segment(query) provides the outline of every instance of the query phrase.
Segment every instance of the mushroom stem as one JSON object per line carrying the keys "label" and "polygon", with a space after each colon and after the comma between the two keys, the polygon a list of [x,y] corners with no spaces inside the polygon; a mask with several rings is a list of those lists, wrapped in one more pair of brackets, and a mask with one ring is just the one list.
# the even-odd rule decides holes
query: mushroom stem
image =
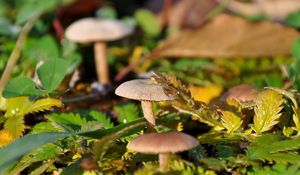
{"label": "mushroom stem", "polygon": [[169,161],[168,163],[169,159],[169,153],[160,153],[159,156],[159,163],[160,169],[164,171],[168,169],[168,167]]}
{"label": "mushroom stem", "polygon": [[109,74],[109,70],[106,55],[106,43],[104,42],[96,42],[94,45],[95,60],[96,68],[97,78],[99,83],[102,84],[108,84],[110,83]]}
{"label": "mushroom stem", "polygon": [[152,102],[150,101],[141,101],[141,104],[144,115],[144,118],[153,126],[155,126],[155,119],[152,109]]}

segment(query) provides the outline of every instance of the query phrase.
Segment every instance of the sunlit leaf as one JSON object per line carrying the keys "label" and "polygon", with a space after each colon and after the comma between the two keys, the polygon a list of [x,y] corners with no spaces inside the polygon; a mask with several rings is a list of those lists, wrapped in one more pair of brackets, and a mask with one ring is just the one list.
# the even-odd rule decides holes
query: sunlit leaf
{"label": "sunlit leaf", "polygon": [[254,128],[255,132],[260,134],[261,133],[269,130],[280,121],[278,120],[281,115],[281,111],[283,107],[282,105],[283,101],[282,95],[274,91],[270,90],[266,90],[259,95],[259,98],[254,109],[255,113],[254,120]]}
{"label": "sunlit leaf", "polygon": [[242,119],[234,113],[229,111],[222,111],[223,116],[222,116],[221,120],[223,125],[226,129],[228,133],[231,133],[235,131],[241,127],[242,123]]}

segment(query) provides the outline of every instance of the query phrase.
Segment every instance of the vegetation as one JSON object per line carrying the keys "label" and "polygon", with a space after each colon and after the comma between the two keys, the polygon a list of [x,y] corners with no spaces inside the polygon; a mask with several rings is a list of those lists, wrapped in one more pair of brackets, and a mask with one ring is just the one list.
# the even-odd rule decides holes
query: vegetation
{"label": "vegetation", "polygon": [[[129,2],[127,10],[122,2],[109,1],[108,5],[100,5],[91,0],[84,3],[98,8],[85,10],[80,4],[85,1],[61,0],[42,1],[38,0],[1,0],[0,5],[0,111],[0,175],[27,174],[33,175],[44,174],[79,175],[114,174],[154,175],[159,174],[182,174],[186,175],[199,174],[211,175],[218,174],[275,174],[300,174],[300,110],[299,106],[300,76],[300,53],[299,24],[300,12],[294,11],[282,18],[263,11],[258,15],[251,15],[232,10],[230,4],[216,3],[214,7],[204,7],[210,12],[192,22],[196,27],[192,29],[187,23],[185,28],[167,21],[171,17],[158,21],[169,10],[165,6],[159,14],[155,14],[135,1]],[[131,36],[107,43],[107,57],[112,83],[99,85],[94,65],[93,45],[76,44],[63,37],[64,29],[73,22],[86,16],[95,16],[99,19],[119,19],[135,31]],[[160,169],[158,156],[154,154],[143,154],[128,149],[126,145],[139,136],[154,132],[161,133],[173,131],[183,132],[196,138],[199,143],[197,147],[183,152],[170,155],[167,169]],[[143,118],[145,110],[138,101],[119,97],[114,94],[116,87],[127,80],[136,79],[143,76],[156,89],[164,89],[156,95],[153,89],[140,96],[141,101],[151,93],[156,96],[162,93],[175,99],[168,101],[150,100],[157,125],[152,125]],[[194,43],[193,38],[208,36],[201,33],[208,26],[216,29],[215,25],[226,26],[232,22],[245,31],[258,31],[258,35],[251,33],[249,38],[225,38],[217,37],[220,41],[209,39],[198,41],[214,47],[220,43],[223,50],[202,52],[201,43]],[[281,25],[280,29],[290,33],[284,37],[291,41],[288,51],[284,53],[285,42],[277,43],[275,37],[282,37],[273,25]],[[250,92],[229,89],[240,84],[249,84],[256,88]],[[282,53],[274,52],[273,46],[263,45],[271,36],[275,49],[280,46]],[[246,45],[250,50],[250,54],[241,47]],[[226,8],[232,11],[224,17]],[[259,46],[260,50],[255,50],[253,43]],[[71,14],[67,9],[78,9]],[[280,19],[282,24],[275,24],[275,20]],[[238,52],[232,51],[232,47],[237,47]],[[195,47],[185,48],[181,44]],[[269,31],[263,35],[259,31]],[[233,40],[239,44],[232,46]],[[187,14],[183,19],[190,20]]]}

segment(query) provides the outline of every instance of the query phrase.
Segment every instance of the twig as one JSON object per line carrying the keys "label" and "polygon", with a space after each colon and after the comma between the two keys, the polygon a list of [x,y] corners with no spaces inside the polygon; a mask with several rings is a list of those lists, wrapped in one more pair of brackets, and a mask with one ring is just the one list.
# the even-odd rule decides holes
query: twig
{"label": "twig", "polygon": [[39,16],[34,16],[30,19],[29,19],[22,29],[17,40],[16,45],[13,50],[8,60],[7,64],[0,80],[0,93],[1,95],[4,88],[9,80],[11,76],[11,74],[20,56],[21,51],[28,34],[32,28]]}

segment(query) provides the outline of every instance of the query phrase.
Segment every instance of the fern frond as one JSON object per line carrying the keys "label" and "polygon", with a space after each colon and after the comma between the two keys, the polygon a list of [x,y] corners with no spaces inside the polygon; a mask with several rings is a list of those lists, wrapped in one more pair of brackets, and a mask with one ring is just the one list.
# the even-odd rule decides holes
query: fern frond
{"label": "fern frond", "polygon": [[253,144],[252,144],[246,149],[247,157],[251,160],[272,161],[284,163],[289,163],[287,162],[293,163],[297,162],[300,158],[300,155],[296,152],[300,147],[300,138],[291,139],[285,140],[277,140],[281,138],[278,136],[274,136],[274,134],[267,134],[266,136],[258,137]]}
{"label": "fern frond", "polygon": [[15,115],[16,116],[9,117],[5,123],[4,125],[5,131],[6,129],[13,138],[17,138],[23,135],[23,132],[25,129],[24,119],[23,116]]}
{"label": "fern frond", "polygon": [[282,110],[283,106],[282,107],[283,101],[282,95],[274,91],[270,90],[266,90],[260,94],[258,100],[254,109],[255,113],[254,120],[254,131],[259,134],[263,132],[268,131],[275,125],[279,122],[278,119],[279,119],[281,115],[280,111]]}
{"label": "fern frond", "polygon": [[101,112],[97,111],[93,111],[95,110],[91,111],[90,110],[89,115],[98,122],[99,122],[105,127],[103,128],[109,129],[107,128],[112,128],[114,125],[111,121],[109,117],[105,114]]}
{"label": "fern frond", "polygon": [[115,106],[113,110],[117,113],[118,117],[118,121],[121,123],[127,123],[138,119],[140,115],[140,112],[138,106],[132,103],[126,103],[128,104],[123,104]]}

